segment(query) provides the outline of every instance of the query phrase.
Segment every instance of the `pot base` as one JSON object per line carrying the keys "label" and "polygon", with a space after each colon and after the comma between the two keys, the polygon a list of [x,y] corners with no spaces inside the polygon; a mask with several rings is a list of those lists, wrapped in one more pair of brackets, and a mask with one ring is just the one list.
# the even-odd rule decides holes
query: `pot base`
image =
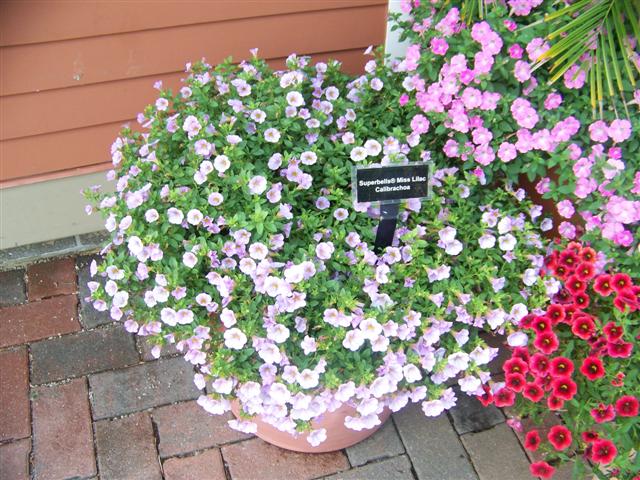
{"label": "pot base", "polygon": [[[325,428],[327,432],[327,439],[315,448],[307,440],[308,433],[302,433],[296,436],[281,431],[256,417],[252,421],[257,424],[257,436],[266,442],[284,449],[305,453],[323,453],[341,450],[360,442],[372,435],[382,426],[389,417],[391,412],[386,408],[379,416],[381,421],[380,425],[370,429],[358,431],[347,428],[344,424],[345,417],[358,414],[353,407],[344,404],[334,412],[328,412],[323,415],[320,421],[312,421],[313,429]],[[239,419],[239,405],[235,400],[232,404],[232,412]]]}

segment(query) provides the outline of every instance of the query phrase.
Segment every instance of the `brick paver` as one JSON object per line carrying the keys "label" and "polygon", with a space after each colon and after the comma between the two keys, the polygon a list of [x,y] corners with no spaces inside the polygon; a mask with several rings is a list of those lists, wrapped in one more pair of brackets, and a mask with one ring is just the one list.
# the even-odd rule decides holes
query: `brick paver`
{"label": "brick paver", "polygon": [[404,453],[405,451],[392,420],[389,419],[379,430],[370,437],[359,443],[346,449],[346,451],[349,461],[352,466],[358,466],[379,459],[396,456]]}
{"label": "brick paver", "polygon": [[466,480],[476,480],[477,476],[453,427],[445,414],[435,418],[426,418],[420,408],[419,404],[414,404],[393,415],[394,420],[403,443],[412,461],[415,470],[420,480],[441,480],[445,479]]}
{"label": "brick paver", "polygon": [[338,473],[324,478],[324,480],[362,480],[366,479],[377,480],[414,480],[414,476],[411,469],[411,463],[406,455],[399,456],[372,463],[343,472]]}
{"label": "brick paver", "polygon": [[[152,355],[151,351],[153,346],[148,339],[148,337],[144,337],[136,336],[136,342],[137,346],[140,356],[143,361],[152,361],[157,359]],[[161,347],[160,354],[160,358],[162,358],[176,355],[181,353],[177,349],[175,344],[169,344]]]}
{"label": "brick paver", "polygon": [[25,272],[22,268],[18,270],[15,270],[0,272],[0,307],[10,305],[14,305],[26,302]]}
{"label": "brick paver", "polygon": [[471,432],[475,432],[485,430],[505,421],[505,417],[499,409],[492,405],[485,407],[474,397],[470,396],[456,388],[457,404],[450,412],[454,427],[459,435]]}
{"label": "brick paver", "polygon": [[201,392],[193,385],[193,366],[180,357],[176,357],[148,363],[120,370],[109,371],[89,376],[92,393],[92,399],[94,419],[108,418],[167,404],[197,398]]}
{"label": "brick paver", "polygon": [[1,351],[0,354],[0,441],[30,437],[31,431],[29,397],[29,382],[28,355],[25,347]]}
{"label": "brick paver", "polygon": [[197,455],[181,458],[172,458],[164,461],[163,468],[165,480],[226,480],[224,467],[219,449],[212,449],[195,454]]}
{"label": "brick paver", "polygon": [[11,443],[0,445],[0,480],[29,480],[29,457],[31,449],[31,440],[28,438]]}
{"label": "brick paver", "polygon": [[101,277],[97,276],[92,279],[90,276],[89,267],[92,260],[100,257],[94,256],[81,256],[76,258],[76,263],[78,283],[78,294],[80,301],[80,319],[85,328],[94,328],[97,326],[114,322],[110,317],[109,312],[105,311],[101,312],[95,309],[90,302],[85,299],[91,295],[87,285],[90,280],[101,281]]}
{"label": "brick paver", "polygon": [[96,474],[96,469],[86,379],[76,379],[68,383],[47,387],[38,387],[34,389],[33,396],[34,438],[34,478],[38,480],[78,477],[87,477]]}
{"label": "brick paver", "polygon": [[32,341],[43,339],[51,336],[79,331],[81,327],[77,318],[77,299],[75,295],[64,295],[27,304],[7,307],[0,309],[0,348],[22,344]]}
{"label": "brick paver", "polygon": [[274,480],[295,479],[300,480],[311,479],[332,474],[349,468],[349,464],[343,452],[336,452],[313,454],[306,454],[284,450],[269,444],[260,439],[256,438],[250,440],[228,445],[222,447],[222,454],[233,480]]}
{"label": "brick paver", "polygon": [[28,280],[27,286],[27,290],[29,301],[33,301],[58,295],[71,294],[77,292],[75,265],[73,258],[65,258],[44,263],[40,263],[29,266],[26,271]]}
{"label": "brick paver", "polygon": [[131,335],[124,330],[120,324],[112,327],[83,332],[38,342],[31,345],[32,363],[32,384],[46,383],[87,374],[109,369],[114,369],[138,363],[139,359],[134,340]]}
{"label": "brick paver", "polygon": [[512,480],[532,480],[529,471],[529,463],[517,438],[509,427],[504,423],[482,432],[462,435],[461,439],[478,473],[481,480],[494,480],[502,478]]}
{"label": "brick paver", "polygon": [[156,424],[159,437],[159,453],[162,458],[183,454],[225,444],[231,442],[249,438],[251,437],[231,429],[226,422],[234,417],[230,414],[222,416],[209,414],[193,401],[183,403],[157,408],[152,413],[153,420]]}
{"label": "brick paver", "polygon": [[157,458],[154,435],[151,420],[148,413],[144,412],[117,419],[100,421],[95,423],[97,452],[101,480],[158,480],[162,479],[159,462]]}

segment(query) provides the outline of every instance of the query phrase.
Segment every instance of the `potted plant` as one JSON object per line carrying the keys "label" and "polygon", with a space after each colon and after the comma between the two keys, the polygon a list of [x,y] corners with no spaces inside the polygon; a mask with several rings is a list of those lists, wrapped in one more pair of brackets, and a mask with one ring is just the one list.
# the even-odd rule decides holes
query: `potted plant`
{"label": "potted plant", "polygon": [[[638,363],[640,359],[637,342],[640,337],[640,288],[628,274],[619,272],[604,261],[601,254],[588,246],[573,241],[562,250],[556,250],[548,257],[544,270],[558,287],[549,306],[525,316],[511,332],[521,338],[521,346],[513,349],[511,357],[504,364],[505,381],[493,384],[480,399],[485,403],[511,407],[516,416],[527,417],[529,427],[525,433],[525,449],[545,455],[531,465],[531,473],[542,478],[552,478],[559,463],[575,460],[573,478],[585,478],[585,460],[591,463],[597,478],[637,479],[640,468],[638,449],[640,442],[640,422],[639,418],[640,382]],[[549,411],[556,413],[561,421],[550,428],[540,426]]]}
{"label": "potted plant", "polygon": [[[638,3],[603,0],[585,2],[525,1],[433,1],[403,0],[401,5],[404,16],[393,15],[394,27],[408,44],[406,54],[396,67],[401,77],[399,104],[409,118],[424,118],[435,127],[425,144],[441,167],[453,165],[466,170],[482,170],[489,182],[504,178],[515,183],[528,181],[531,194],[543,196],[548,212],[556,216],[557,234],[568,240],[582,238],[631,271],[639,270],[640,172],[637,160],[640,153],[638,108],[640,104],[640,91],[633,87],[631,63],[638,65]],[[593,95],[603,86],[611,95],[605,103]],[[556,67],[549,69],[543,64],[553,57]]]}
{"label": "potted plant", "polygon": [[[294,450],[319,452],[344,448],[376,429],[389,413],[419,401],[427,417],[438,415],[457,403],[451,383],[456,380],[465,394],[478,395],[489,379],[488,363],[498,354],[478,337],[480,330],[503,331],[510,322],[517,321],[545,300],[545,285],[536,277],[543,261],[539,228],[550,228],[550,220],[541,221],[540,208],[527,201],[521,189],[487,187],[483,175],[465,174],[454,168],[436,170],[430,180],[433,192],[429,199],[404,202],[400,207],[398,228],[392,245],[377,254],[373,245],[379,218],[378,206],[354,203],[351,193],[351,169],[354,164],[407,162],[428,158],[424,145],[429,123],[408,125],[387,101],[385,79],[389,72],[374,59],[367,62],[366,75],[352,79],[341,73],[338,62],[310,64],[307,58],[291,55],[284,71],[273,72],[258,57],[234,66],[228,61],[214,68],[202,62],[188,66],[186,83],[176,93],[163,89],[157,101],[140,115],[144,133],[125,129],[112,148],[116,193],[101,193],[97,187],[86,193],[103,215],[112,238],[103,250],[103,261],[92,264],[91,296],[94,307],[108,312],[130,332],[149,337],[158,356],[163,345],[174,344],[195,367],[194,383],[204,392],[197,402],[210,413],[221,414],[234,408],[237,418],[229,426]],[[357,433],[355,437],[335,433],[340,429]]]}

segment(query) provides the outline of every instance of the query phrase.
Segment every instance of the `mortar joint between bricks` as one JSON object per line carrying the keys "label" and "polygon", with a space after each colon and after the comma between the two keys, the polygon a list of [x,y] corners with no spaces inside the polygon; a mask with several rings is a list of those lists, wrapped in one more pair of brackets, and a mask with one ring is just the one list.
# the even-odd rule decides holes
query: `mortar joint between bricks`
{"label": "mortar joint between bricks", "polygon": [[394,416],[391,414],[390,419],[404,450],[408,460],[411,467],[411,473],[415,480],[419,478],[413,464],[413,460],[401,435],[397,427]]}
{"label": "mortar joint between bricks", "polygon": [[226,480],[233,480],[228,464],[223,454],[223,452],[221,448],[220,450],[220,454],[222,461],[224,473]]}
{"label": "mortar joint between bricks", "polygon": [[93,404],[92,400],[93,394],[90,383],[88,377],[85,379],[87,387],[89,410],[91,420],[92,434],[92,441],[94,453],[96,469],[96,478],[100,479],[100,468],[98,454],[97,445],[97,441],[96,422],[94,419]]}
{"label": "mortar joint between bricks", "polygon": [[[27,370],[29,390],[28,400],[29,402],[30,434],[31,434],[30,439],[29,466],[29,473],[28,471],[29,478],[34,479],[35,475],[35,471],[34,464],[35,461],[34,456],[34,446],[35,440],[34,429],[33,406],[33,401],[31,381],[31,364],[32,362],[30,345],[26,345],[27,352],[27,356],[28,366]],[[26,281],[25,283],[25,289],[26,287]],[[25,275],[26,277],[26,270]]]}
{"label": "mortar joint between bricks", "polygon": [[149,417],[151,422],[154,439],[154,443],[156,455],[156,460],[158,461],[160,472],[164,480],[165,476],[163,466],[163,462],[161,458],[159,449],[160,439],[159,429],[151,411],[149,411]]}

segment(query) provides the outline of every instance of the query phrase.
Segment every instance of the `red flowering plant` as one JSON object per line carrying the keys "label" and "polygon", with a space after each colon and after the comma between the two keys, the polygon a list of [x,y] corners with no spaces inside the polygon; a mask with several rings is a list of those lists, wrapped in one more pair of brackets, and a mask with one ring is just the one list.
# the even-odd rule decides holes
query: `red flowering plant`
{"label": "red flowering plant", "polygon": [[[638,347],[640,336],[640,287],[628,274],[611,271],[602,255],[587,246],[572,241],[562,250],[556,250],[546,259],[543,273],[548,290],[553,291],[551,302],[545,311],[538,310],[522,318],[508,338],[513,353],[503,366],[505,381],[486,388],[480,400],[486,405],[492,403],[499,407],[510,406],[518,417],[528,417],[536,425],[550,410],[558,415],[561,423],[544,432],[538,427],[525,432],[525,449],[542,452],[544,460],[533,463],[530,469],[533,476],[551,479],[559,463],[581,458],[592,464],[594,472],[599,478],[636,479],[640,471],[640,421],[638,416],[640,392],[640,355]],[[575,461],[574,478],[585,478],[583,461]]]}

